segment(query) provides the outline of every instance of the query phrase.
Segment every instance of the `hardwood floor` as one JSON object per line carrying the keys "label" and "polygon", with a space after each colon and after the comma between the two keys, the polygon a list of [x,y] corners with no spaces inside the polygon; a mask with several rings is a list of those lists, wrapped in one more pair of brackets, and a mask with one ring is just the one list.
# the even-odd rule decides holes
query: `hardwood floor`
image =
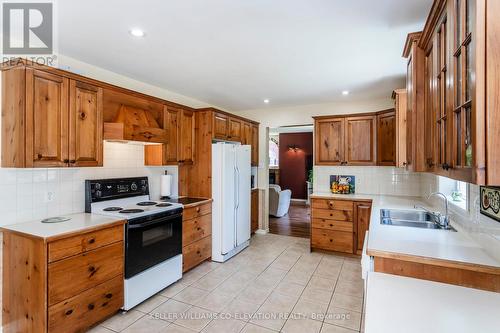
{"label": "hardwood floor", "polygon": [[310,238],[310,207],[302,205],[295,205],[291,204],[288,214],[280,218],[276,218],[271,216],[269,218],[269,232],[273,234],[283,235],[297,237]]}

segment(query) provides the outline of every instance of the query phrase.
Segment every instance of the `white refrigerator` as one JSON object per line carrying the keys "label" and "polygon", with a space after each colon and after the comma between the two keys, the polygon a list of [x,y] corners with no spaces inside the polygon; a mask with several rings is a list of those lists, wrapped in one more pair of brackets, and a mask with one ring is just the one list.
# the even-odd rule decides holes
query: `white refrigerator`
{"label": "white refrigerator", "polygon": [[212,196],[213,200],[212,215],[212,261],[224,262],[242,250],[249,245],[250,235],[251,193],[251,147],[247,145],[224,143],[220,142],[212,144]]}

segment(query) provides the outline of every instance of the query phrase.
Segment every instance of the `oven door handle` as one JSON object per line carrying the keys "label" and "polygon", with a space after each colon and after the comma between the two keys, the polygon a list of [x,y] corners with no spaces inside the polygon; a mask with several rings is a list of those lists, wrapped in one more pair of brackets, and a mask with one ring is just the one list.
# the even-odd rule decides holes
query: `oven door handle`
{"label": "oven door handle", "polygon": [[154,225],[160,225],[180,217],[182,217],[182,214],[178,214],[170,216],[158,220],[154,220],[145,222],[138,224],[128,224],[127,228],[130,229],[136,229],[143,228]]}

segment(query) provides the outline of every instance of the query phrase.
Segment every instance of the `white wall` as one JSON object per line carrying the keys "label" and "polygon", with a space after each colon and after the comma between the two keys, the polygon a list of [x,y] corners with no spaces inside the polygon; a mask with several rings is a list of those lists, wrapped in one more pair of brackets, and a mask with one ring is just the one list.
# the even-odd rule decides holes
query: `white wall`
{"label": "white wall", "polygon": [[[0,168],[0,217],[0,225],[4,225],[41,219],[51,216],[83,212],[85,200],[84,191],[84,180],[91,179],[125,177],[148,176],[150,181],[150,193],[152,198],[158,198],[160,193],[159,182],[160,176],[166,171],[174,176],[172,193],[177,196],[178,166],[160,167],[144,167],[144,149],[143,145],[104,142],[104,167],[88,168],[49,168],[21,169]],[[47,201],[50,194],[52,201]]]}
{"label": "white wall", "polygon": [[404,169],[392,167],[375,167],[366,166],[362,167],[348,166],[315,166],[313,171],[314,175],[313,188],[315,192],[330,192],[330,175],[344,175],[355,176],[355,189],[356,193],[365,194],[411,196],[419,197],[421,194],[421,175],[418,173],[409,172]]}

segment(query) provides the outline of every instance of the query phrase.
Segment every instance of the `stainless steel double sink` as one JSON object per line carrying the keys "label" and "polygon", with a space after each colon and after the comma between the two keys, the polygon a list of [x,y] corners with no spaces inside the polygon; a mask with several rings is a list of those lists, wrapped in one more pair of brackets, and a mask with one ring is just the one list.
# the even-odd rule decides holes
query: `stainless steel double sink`
{"label": "stainless steel double sink", "polygon": [[415,210],[407,210],[385,209],[380,209],[381,219],[381,224],[388,225],[432,229],[455,231],[451,226],[447,228],[443,228],[438,222],[438,220],[435,215],[425,211]]}

